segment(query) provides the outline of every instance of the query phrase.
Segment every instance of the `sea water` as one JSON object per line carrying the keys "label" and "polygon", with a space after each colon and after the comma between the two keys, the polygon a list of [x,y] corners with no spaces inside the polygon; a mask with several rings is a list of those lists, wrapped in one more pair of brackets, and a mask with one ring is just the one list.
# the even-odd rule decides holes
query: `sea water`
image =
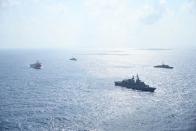
{"label": "sea water", "polygon": [[[174,49],[170,50],[154,49],[143,50],[135,49],[100,49],[94,50],[90,49],[76,50],[39,50],[12,49],[0,51],[0,130],[3,131],[92,131],[184,131],[196,131],[196,50],[180,50]],[[138,74],[140,79],[150,86],[158,88],[153,93],[138,91],[114,86],[114,81],[130,78]],[[29,64],[34,63],[38,59],[44,66],[39,70],[29,68]],[[153,68],[154,65],[162,64],[162,62],[174,67],[174,69],[161,69]],[[78,61],[69,61],[71,57],[76,57]]]}

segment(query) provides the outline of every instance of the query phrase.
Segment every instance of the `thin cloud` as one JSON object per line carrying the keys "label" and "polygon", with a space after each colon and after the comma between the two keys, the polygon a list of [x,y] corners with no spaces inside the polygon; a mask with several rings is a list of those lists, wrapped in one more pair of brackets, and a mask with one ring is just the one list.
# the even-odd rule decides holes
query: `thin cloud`
{"label": "thin cloud", "polygon": [[0,0],[0,7],[3,8],[7,8],[17,6],[21,4],[21,0]]}
{"label": "thin cloud", "polygon": [[[65,1],[61,0],[56,1],[52,0],[0,0],[0,8],[1,10],[0,15],[0,33],[1,43],[3,43],[5,47],[42,47],[99,47],[136,47],[140,46],[142,47],[157,46],[157,42],[161,46],[168,46],[180,43],[188,43],[187,40],[191,43],[195,43],[195,37],[191,34],[195,34],[195,22],[194,15],[187,15],[187,13],[183,13],[179,9],[186,1],[177,3],[172,1],[158,0],[158,2],[154,0],[147,1],[145,0],[141,1],[129,0],[85,0],[81,1],[73,0],[74,1],[69,0]],[[190,7],[193,9],[193,0],[187,0],[188,4],[192,3]],[[1,9],[3,4],[4,8]]]}
{"label": "thin cloud", "polygon": [[182,9],[187,12],[192,13],[196,13],[196,0],[189,0],[183,4]]}
{"label": "thin cloud", "polygon": [[164,0],[160,0],[158,4],[154,5],[147,5],[142,8],[144,9],[142,9],[140,14],[141,14],[140,18],[141,22],[143,22],[145,24],[153,24],[159,21],[162,17],[168,13],[168,9],[166,3],[166,1]]}

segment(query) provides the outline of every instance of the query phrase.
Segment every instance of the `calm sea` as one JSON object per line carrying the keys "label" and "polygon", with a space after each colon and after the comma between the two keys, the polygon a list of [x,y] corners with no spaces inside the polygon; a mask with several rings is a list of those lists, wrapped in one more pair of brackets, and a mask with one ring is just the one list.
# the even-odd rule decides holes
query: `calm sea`
{"label": "calm sea", "polygon": [[[107,49],[103,50],[75,50],[71,51],[65,50],[0,50],[0,131],[58,131],[62,130],[67,131],[196,131],[196,50],[167,50],[151,49],[147,50],[127,49]],[[128,78],[137,73],[145,83],[157,88],[154,93],[143,92],[114,86],[114,81],[116,81]],[[152,67],[154,66],[163,62],[175,67],[173,70],[165,69],[158,69]],[[34,63],[37,59],[43,64],[43,68],[39,70],[29,68],[29,64]],[[70,57],[76,57],[79,61],[69,61]]]}

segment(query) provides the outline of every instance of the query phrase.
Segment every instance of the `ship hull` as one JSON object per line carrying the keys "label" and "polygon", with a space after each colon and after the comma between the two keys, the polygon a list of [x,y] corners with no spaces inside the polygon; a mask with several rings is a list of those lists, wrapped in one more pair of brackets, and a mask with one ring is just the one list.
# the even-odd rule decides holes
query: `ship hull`
{"label": "ship hull", "polygon": [[173,69],[173,67],[164,67],[158,66],[154,66],[154,68],[162,68],[169,69]]}
{"label": "ship hull", "polygon": [[76,58],[72,58],[69,60],[76,61],[78,60]]}
{"label": "ship hull", "polygon": [[30,67],[36,69],[41,69],[41,65],[30,64]]}
{"label": "ship hull", "polygon": [[141,87],[143,88],[136,86],[131,86],[122,84],[122,82],[118,81],[116,83],[115,81],[115,86],[125,87],[129,89],[137,90],[149,92],[154,92],[156,88],[150,87]]}

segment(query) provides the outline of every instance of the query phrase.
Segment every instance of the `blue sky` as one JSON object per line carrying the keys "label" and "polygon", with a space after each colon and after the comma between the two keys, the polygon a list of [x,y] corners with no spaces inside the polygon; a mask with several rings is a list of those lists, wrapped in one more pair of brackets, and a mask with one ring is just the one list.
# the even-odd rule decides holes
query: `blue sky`
{"label": "blue sky", "polygon": [[40,0],[0,0],[0,48],[103,48],[122,48],[126,47],[133,48],[164,48],[187,47],[196,47],[196,0],[116,0]]}

